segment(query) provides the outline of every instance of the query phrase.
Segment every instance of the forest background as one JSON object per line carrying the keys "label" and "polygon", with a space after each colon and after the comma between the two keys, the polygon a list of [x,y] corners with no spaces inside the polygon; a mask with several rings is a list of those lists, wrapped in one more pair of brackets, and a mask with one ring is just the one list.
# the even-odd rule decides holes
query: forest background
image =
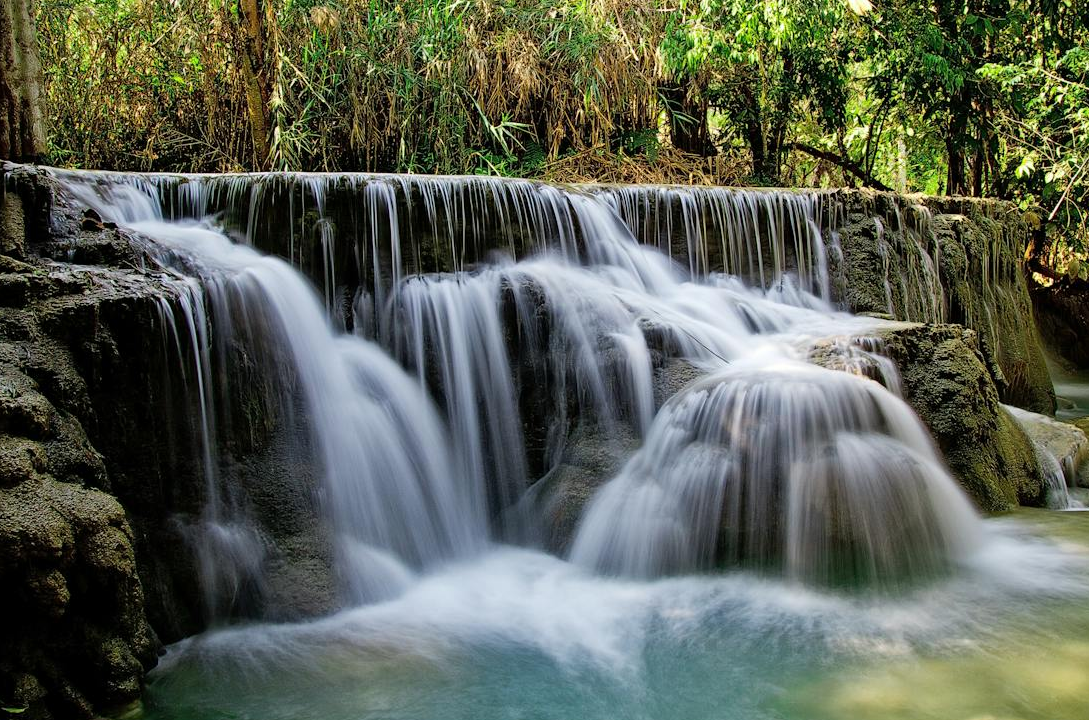
{"label": "forest background", "polygon": [[716,183],[737,185],[844,186],[1002,198],[1018,202],[1058,229],[1062,247],[1084,252],[1089,245],[1089,2],[1081,0],[299,0],[23,0],[36,20],[47,136],[44,160],[63,166],[124,170],[218,172],[265,170],[354,171],[511,175],[559,181]]}

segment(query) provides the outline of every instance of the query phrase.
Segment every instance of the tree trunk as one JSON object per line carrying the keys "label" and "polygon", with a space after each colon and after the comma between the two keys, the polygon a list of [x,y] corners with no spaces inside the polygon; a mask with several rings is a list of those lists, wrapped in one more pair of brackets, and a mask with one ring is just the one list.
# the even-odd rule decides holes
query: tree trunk
{"label": "tree trunk", "polygon": [[763,126],[760,103],[750,79],[740,84],[743,109],[744,133],[752,158],[752,173],[755,179],[766,182],[771,179],[769,175],[767,149]]}
{"label": "tree trunk", "polygon": [[782,181],[782,172],[785,155],[787,134],[790,121],[794,114],[793,107],[798,98],[797,82],[793,52],[783,49],[782,86],[773,96],[775,98],[770,111],[769,126],[765,141],[765,168],[762,175],[769,183],[779,185]]}
{"label": "tree trunk", "polygon": [[970,191],[968,174],[966,170],[966,160],[969,128],[968,115],[971,109],[971,97],[966,84],[951,98],[946,129],[947,171],[947,186],[946,191],[948,195],[967,195]]}
{"label": "tree trunk", "polygon": [[256,165],[259,170],[267,169],[270,159],[270,149],[268,103],[271,94],[268,87],[269,79],[265,55],[267,47],[262,14],[262,0],[240,0],[238,9],[241,22],[235,26],[235,34],[240,44],[239,60]]}
{"label": "tree trunk", "polygon": [[[967,195],[967,180],[965,169],[964,152],[955,126],[951,126],[951,129],[947,131],[946,143],[947,157],[947,179],[946,194],[951,195]],[[962,125],[959,132],[966,130]]]}
{"label": "tree trunk", "polygon": [[781,173],[783,166],[786,147],[785,141],[787,129],[786,123],[782,116],[778,115],[779,119],[771,129],[765,142],[765,167],[762,177],[772,184],[779,184],[782,180]]}
{"label": "tree trunk", "polygon": [[21,162],[38,162],[46,153],[46,123],[43,102],[43,79],[38,49],[34,7],[34,0],[0,0],[0,158]]}

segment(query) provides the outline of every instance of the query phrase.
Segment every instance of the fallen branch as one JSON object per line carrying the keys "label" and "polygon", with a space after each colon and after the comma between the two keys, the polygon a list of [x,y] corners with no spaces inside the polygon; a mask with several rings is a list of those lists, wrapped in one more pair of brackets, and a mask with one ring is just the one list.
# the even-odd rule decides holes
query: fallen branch
{"label": "fallen branch", "polygon": [[868,187],[883,191],[892,191],[892,189],[875,178],[856,163],[849,159],[828,151],[821,150],[815,147],[802,143],[785,143],[784,148],[788,150],[796,150],[821,160],[833,163],[852,175]]}

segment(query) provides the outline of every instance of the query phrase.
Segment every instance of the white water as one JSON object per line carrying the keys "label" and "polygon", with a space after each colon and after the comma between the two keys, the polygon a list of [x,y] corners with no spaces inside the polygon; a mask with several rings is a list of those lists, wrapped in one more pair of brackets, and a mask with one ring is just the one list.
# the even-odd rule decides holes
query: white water
{"label": "white water", "polygon": [[[922,426],[898,396],[895,369],[865,337],[877,322],[836,313],[819,295],[829,280],[820,261],[804,265],[796,279],[782,263],[766,269],[760,289],[700,266],[678,267],[659,251],[638,245],[620,216],[633,197],[597,197],[547,188],[479,184],[543,236],[537,254],[443,275],[404,277],[379,270],[380,240],[398,246],[392,220],[368,239],[376,283],[355,299],[357,335],[338,332],[333,235],[321,229],[324,286],[321,296],[288,264],[229,241],[214,219],[165,222],[147,187],[135,181],[94,185],[78,174],[65,182],[85,203],[153,242],[157,259],[176,278],[178,293],[163,316],[199,399],[209,505],[194,541],[209,594],[237,593],[241,579],[259,575],[264,549],[216,462],[216,414],[221,346],[234,343],[254,352],[289,410],[298,401],[322,476],[322,508],[335,537],[346,610],[311,623],[238,627],[193,638],[173,646],[152,677],[153,717],[367,718],[802,718],[808,713],[766,705],[827,667],[908,659],[995,643],[995,623],[1025,623],[1017,608],[1026,598],[1075,603],[1086,595],[1082,556],[987,530],[942,466]],[[532,536],[513,509],[535,479],[526,422],[547,423],[543,469],[560,461],[575,413],[581,421],[635,429],[643,444],[584,512],[570,562],[530,550],[496,547],[492,542]],[[763,203],[754,193],[731,210],[743,242],[721,240],[731,253],[756,240],[755,227],[778,216],[784,229],[777,257],[823,252],[805,198]],[[656,363],[663,357],[684,357],[708,374],[658,408],[654,396]],[[422,198],[430,217],[451,221],[454,179]],[[835,372],[805,362],[815,344],[834,349]],[[466,210],[449,241],[487,223]],[[760,273],[760,251],[730,260]],[[365,185],[369,214],[387,184]],[[197,191],[189,208],[208,200]]]}
{"label": "white water", "polygon": [[[815,718],[1022,717],[1040,720],[1079,720],[1085,692],[1077,664],[1085,657],[1055,638],[1085,636],[1086,550],[1061,552],[1039,541],[1013,537],[992,542],[955,579],[897,598],[858,598],[743,573],[637,581],[599,578],[548,555],[508,548],[427,576],[390,602],[351,609],[308,624],[244,626],[192,638],[173,646],[152,675],[149,709],[152,718],[213,718],[227,716],[272,719],[498,720],[512,717],[665,720],[811,720]],[[900,665],[920,669],[919,687],[936,686],[950,697],[932,698],[937,710],[899,712],[904,694],[866,676]],[[853,712],[835,712],[842,690],[828,677],[838,670],[854,679],[845,686],[870,704]],[[1057,621],[1029,606],[1032,602],[1064,609]],[[1033,657],[1029,663],[1010,659],[1008,640],[1012,637],[1017,657]],[[922,673],[936,659],[953,665]],[[909,675],[907,697],[915,696]]]}
{"label": "white water", "polygon": [[642,577],[712,568],[718,565],[780,566],[787,577],[828,585],[844,580],[877,584],[939,574],[951,561],[966,560],[980,542],[980,528],[971,506],[944,469],[912,411],[873,380],[765,354],[739,360],[672,399],[659,414],[643,448],[629,462],[620,475],[600,492],[584,516],[573,551],[573,561],[604,572]]}
{"label": "white water", "polygon": [[[534,229],[560,232],[536,257],[464,273],[406,278],[373,296],[379,337],[418,376],[414,384],[376,344],[334,332],[314,293],[289,265],[232,242],[207,223],[162,221],[160,209],[139,183],[89,183],[86,176],[68,175],[70,189],[85,203],[157,243],[159,261],[199,279],[199,287],[186,280],[179,304],[197,363],[211,523],[219,528],[230,514],[216,485],[209,389],[208,332],[218,341],[264,342],[286,357],[304,409],[324,481],[326,515],[338,539],[340,570],[356,602],[391,596],[411,577],[390,565],[420,568],[479,550],[496,528],[501,539],[532,536],[512,510],[531,484],[520,395],[533,385],[552,388],[532,422],[548,423],[543,472],[560,462],[572,407],[582,423],[631,424],[646,442],[621,474],[599,493],[580,524],[573,555],[575,561],[605,572],[646,577],[741,564],[773,568],[805,581],[879,584],[936,572],[964,559],[979,539],[977,516],[938,460],[923,428],[904,403],[875,382],[802,362],[820,336],[862,335],[874,323],[833,312],[827,303],[797,288],[785,268],[783,238],[793,237],[795,258],[824,256],[809,197],[786,194],[773,200],[741,192],[727,224],[755,238],[764,202],[776,285],[756,291],[727,276],[711,275],[697,284],[658,250],[637,244],[616,211],[631,204],[623,192],[602,198],[540,186]],[[655,353],[685,358],[714,374],[677,396],[655,417],[653,375]],[[825,264],[799,268],[807,285],[827,287]],[[435,391],[446,419],[442,422],[423,393]],[[895,374],[885,365],[880,375],[896,390]],[[843,369],[852,370],[857,358],[846,352]],[[541,207],[550,207],[556,220],[546,224]]]}
{"label": "white water", "polygon": [[[177,267],[199,279],[199,286],[180,280],[182,287],[176,307],[188,328],[200,385],[202,417],[212,414],[204,399],[212,365],[209,332],[215,332],[217,343],[254,343],[256,337],[287,357],[289,373],[279,390],[289,392],[294,385],[301,396],[318,466],[323,476],[324,507],[335,538],[340,571],[354,603],[385,598],[403,588],[408,567],[423,567],[479,550],[486,536],[481,484],[469,482],[458,473],[443,424],[426,394],[378,346],[357,337],[335,333],[312,287],[286,263],[233,242],[212,227],[196,222],[170,223],[160,220],[158,209],[141,190],[126,185],[109,188],[104,195],[91,186],[72,185],[72,191],[103,215],[154,241],[159,261],[166,267]],[[207,529],[218,536],[237,537],[237,532],[223,532],[231,510],[217,484],[210,448],[215,442],[210,421],[202,420],[205,471],[209,477]],[[234,542],[231,546],[245,557],[225,568],[216,566],[231,556],[220,543],[197,539],[206,583],[213,584],[230,569],[259,564],[259,548]],[[170,333],[178,333],[176,320]]]}

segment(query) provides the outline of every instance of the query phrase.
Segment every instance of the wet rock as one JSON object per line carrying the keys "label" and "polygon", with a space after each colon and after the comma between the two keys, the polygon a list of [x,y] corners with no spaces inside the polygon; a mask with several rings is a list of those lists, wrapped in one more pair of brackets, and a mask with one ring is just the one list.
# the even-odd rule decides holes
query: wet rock
{"label": "wet rock", "polygon": [[[341,607],[340,588],[334,569],[332,540],[323,526],[317,502],[319,482],[307,443],[280,428],[256,449],[241,456],[224,469],[236,487],[245,491],[254,524],[261,529],[266,551],[259,597],[255,598],[254,608],[262,618],[295,621],[325,615]],[[266,412],[265,418],[275,416]]]}
{"label": "wet rock", "polygon": [[1034,413],[1009,406],[1008,409],[1031,439],[1056,460],[1068,485],[1085,484],[1089,477],[1089,468],[1086,464],[1089,459],[1089,441],[1084,430],[1077,422],[1063,422],[1045,415]]}
{"label": "wet rock", "polygon": [[560,463],[530,488],[527,512],[541,519],[542,541],[546,549],[561,556],[566,554],[574,537],[580,519],[587,504],[599,488],[618,473],[626,459],[638,447],[639,439],[630,428],[622,426],[611,431],[596,425],[579,425],[569,434],[565,453]]}
{"label": "wet rock", "polygon": [[679,358],[667,358],[659,363],[654,371],[654,395],[655,407],[659,408],[670,398],[685,388],[706,375],[708,371],[689,361]]}
{"label": "wet rock", "polygon": [[[626,461],[641,444],[641,440],[633,428],[623,423],[611,428],[596,424],[585,422],[576,425],[567,436],[562,460],[529,490],[526,512],[533,518],[541,518],[543,545],[551,552],[562,555],[567,553],[587,504],[599,488],[618,474]],[[660,407],[671,397],[706,375],[708,371],[685,359],[665,356],[656,349],[653,385],[655,408]]]}
{"label": "wet rock", "polygon": [[103,229],[102,219],[98,213],[93,209],[88,209],[83,211],[83,217],[81,223],[81,229],[90,231]]}
{"label": "wet rock", "polygon": [[25,438],[14,438],[6,436],[0,436],[0,487],[11,487],[34,478],[36,474],[44,469],[48,463],[42,444]]}
{"label": "wet rock", "polygon": [[296,535],[278,538],[265,568],[266,589],[262,608],[264,618],[280,621],[298,621],[326,615],[342,607],[339,587],[333,571],[332,542],[318,527],[312,527]]}
{"label": "wet rock", "polygon": [[1046,500],[1045,484],[1032,442],[999,400],[998,393],[979,348],[976,333],[954,325],[897,324],[880,332],[885,342],[886,351],[899,367],[906,399],[930,430],[953,474],[982,510],[988,512],[1006,511],[1018,505],[1042,506]]}
{"label": "wet rock", "polygon": [[61,481],[77,483],[85,483],[100,489],[109,490],[109,481],[104,458],[91,444],[78,420],[70,415],[58,416],[54,423],[51,438],[45,445],[45,452],[47,459],[47,469],[50,475]]}
{"label": "wet rock", "polygon": [[41,439],[49,435],[54,419],[54,410],[51,404],[39,393],[32,388],[32,382],[21,374],[9,373],[0,378],[0,432],[37,439]]}
{"label": "wet rock", "polygon": [[25,257],[26,231],[23,202],[19,196],[13,194],[10,198],[6,198],[0,204],[0,253],[11,262]]}
{"label": "wet rock", "polygon": [[[103,268],[64,271],[38,257],[38,249],[48,244],[48,222],[19,191],[8,192],[0,203],[0,232],[7,255],[0,255],[0,588],[0,697],[8,707],[26,708],[21,718],[91,718],[139,700],[145,671],[155,663],[157,640],[147,621],[131,526],[119,501],[98,489],[110,486],[109,464],[87,431],[106,438],[85,377],[77,363],[80,353],[99,354],[95,338],[110,336],[110,305],[125,297],[153,308],[162,289],[153,278],[130,279]],[[72,323],[49,323],[58,307],[90,307]],[[108,369],[122,386],[133,381],[132,367]],[[138,385],[116,394],[119,399],[139,394]],[[126,440],[133,443],[147,437],[147,428]]]}
{"label": "wet rock", "polygon": [[[144,670],[153,662],[156,645],[143,613],[143,600],[128,526],[121,505],[102,492],[42,477],[0,491],[0,583],[9,589],[0,601],[4,619],[0,624],[0,686],[4,696],[23,700],[41,717],[92,717],[92,707],[104,709],[139,698]],[[89,636],[101,637],[101,642],[87,642]],[[34,669],[33,675],[17,668]]]}
{"label": "wet rock", "polygon": [[835,235],[840,257],[831,257],[836,297],[854,312],[915,322],[957,323],[977,332],[980,353],[1003,402],[1045,413],[1053,412],[1055,400],[1020,258],[1031,230],[1022,213],[1009,204],[974,200],[915,197],[899,200],[892,196],[862,191],[837,191],[834,195],[845,205],[848,219]]}

